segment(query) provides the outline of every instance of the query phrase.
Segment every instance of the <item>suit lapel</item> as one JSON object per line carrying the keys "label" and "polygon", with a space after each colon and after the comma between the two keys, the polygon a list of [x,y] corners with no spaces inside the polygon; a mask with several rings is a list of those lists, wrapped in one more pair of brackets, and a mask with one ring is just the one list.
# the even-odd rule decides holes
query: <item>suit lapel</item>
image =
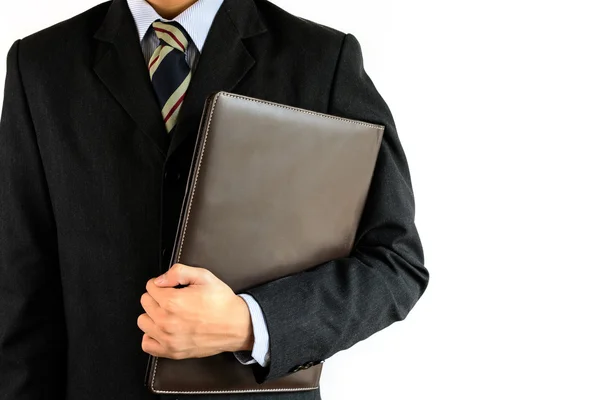
{"label": "suit lapel", "polygon": [[94,71],[114,97],[122,106],[146,136],[155,143],[159,151],[165,156],[168,146],[168,139],[166,130],[145,63],[134,22],[125,0],[114,0],[110,6],[104,21],[94,37],[100,42],[96,52]]}
{"label": "suit lapel", "polygon": [[225,0],[215,17],[200,56],[195,70],[175,128],[172,132],[171,143],[168,152],[169,158],[189,135],[197,133],[205,100],[211,93],[223,90],[231,92],[252,67],[255,61],[244,45],[242,39],[260,34],[266,30],[259,17],[253,0]]}

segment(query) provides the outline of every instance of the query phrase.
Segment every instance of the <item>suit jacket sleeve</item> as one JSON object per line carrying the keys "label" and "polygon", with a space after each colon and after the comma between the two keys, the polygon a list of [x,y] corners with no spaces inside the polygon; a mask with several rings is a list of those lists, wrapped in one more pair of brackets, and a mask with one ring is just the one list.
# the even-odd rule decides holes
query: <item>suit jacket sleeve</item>
{"label": "suit jacket sleeve", "polygon": [[64,398],[66,343],[65,327],[56,243],[56,228],[40,155],[19,65],[19,40],[9,50],[3,109],[0,121],[0,342],[0,399],[22,400],[29,399],[35,400]]}
{"label": "suit jacket sleeve", "polygon": [[404,319],[425,290],[428,282],[428,273],[424,266],[422,247],[414,222],[414,201],[408,165],[395,128],[391,112],[364,70],[360,45],[353,35],[345,35],[331,89],[329,114],[383,124],[385,130],[365,208],[357,232],[354,249],[348,257],[330,261],[309,270],[246,290],[260,305],[264,313],[270,337],[270,363],[265,369],[253,364],[255,377],[259,383],[286,375],[301,366],[306,367],[324,360],[341,350],[346,349],[396,321]]}

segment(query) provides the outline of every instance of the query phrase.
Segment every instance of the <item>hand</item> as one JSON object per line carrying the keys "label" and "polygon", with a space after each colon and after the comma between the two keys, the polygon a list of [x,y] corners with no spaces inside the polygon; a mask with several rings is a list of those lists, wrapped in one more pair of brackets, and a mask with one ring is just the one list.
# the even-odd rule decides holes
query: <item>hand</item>
{"label": "hand", "polygon": [[[138,326],[143,331],[142,348],[146,353],[159,357],[175,359],[196,358],[206,357],[228,351],[251,350],[254,342],[251,317],[245,301],[234,293],[232,289],[206,269],[186,266],[181,264],[175,264],[168,272],[158,278],[149,280],[146,287],[147,292],[142,295],[141,303],[145,311],[138,319]],[[183,288],[174,288],[179,285],[189,285]]]}

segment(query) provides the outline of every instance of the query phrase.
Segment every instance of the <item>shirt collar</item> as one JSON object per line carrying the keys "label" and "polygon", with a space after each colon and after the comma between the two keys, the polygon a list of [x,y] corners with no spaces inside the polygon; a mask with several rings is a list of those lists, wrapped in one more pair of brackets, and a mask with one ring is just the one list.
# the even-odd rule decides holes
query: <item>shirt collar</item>
{"label": "shirt collar", "polygon": [[142,42],[152,23],[158,19],[165,22],[174,21],[178,22],[186,31],[191,38],[198,50],[201,50],[217,12],[222,4],[224,0],[198,0],[186,10],[173,19],[169,20],[162,18],[146,0],[127,0],[128,5],[134,19],[137,29],[140,41]]}

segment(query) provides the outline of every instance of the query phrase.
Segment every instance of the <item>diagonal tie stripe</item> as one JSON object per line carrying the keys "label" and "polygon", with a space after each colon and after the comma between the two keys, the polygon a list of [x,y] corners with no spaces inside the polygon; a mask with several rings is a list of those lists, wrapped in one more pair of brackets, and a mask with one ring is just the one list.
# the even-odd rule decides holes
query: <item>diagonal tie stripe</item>
{"label": "diagonal tie stripe", "polygon": [[188,39],[183,29],[180,25],[175,22],[169,23],[165,23],[160,21],[156,21],[153,23],[153,27],[159,39],[163,40],[171,46],[179,50],[184,52],[188,46]]}
{"label": "diagonal tie stripe", "polygon": [[171,51],[154,64],[158,64],[154,72],[151,76],[152,83],[161,108],[164,106],[175,90],[177,90],[190,72],[190,69],[182,53],[175,51]]}
{"label": "diagonal tie stripe", "polygon": [[185,53],[190,40],[185,31],[178,23],[155,21],[152,26],[159,40],[159,45],[151,57],[148,66],[150,76],[159,104],[167,132],[170,133],[175,125],[191,79],[191,70],[185,58]]}
{"label": "diagonal tie stripe", "polygon": [[167,43],[168,45],[181,51],[187,47],[177,37],[177,36],[170,32],[159,28],[155,28],[155,31],[159,39]]}
{"label": "diagonal tie stripe", "polygon": [[161,63],[158,61],[165,58],[170,52],[174,50],[171,46],[159,46],[154,53],[150,61],[149,68],[150,75],[151,79]]}
{"label": "diagonal tie stripe", "polygon": [[186,94],[187,89],[191,78],[191,72],[190,72],[180,86],[166,102],[162,109],[162,113],[168,132],[170,132],[174,126],[177,120],[178,114]]}

